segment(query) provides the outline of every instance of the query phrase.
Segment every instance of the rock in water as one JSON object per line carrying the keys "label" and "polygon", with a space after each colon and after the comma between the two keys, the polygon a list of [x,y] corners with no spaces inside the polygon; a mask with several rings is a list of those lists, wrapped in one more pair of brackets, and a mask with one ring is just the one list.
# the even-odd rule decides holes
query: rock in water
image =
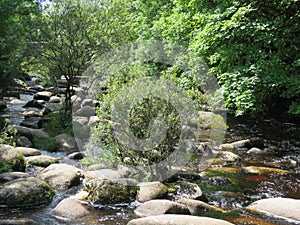
{"label": "rock in water", "polygon": [[54,189],[50,185],[43,181],[37,178],[33,177],[29,177],[27,178],[21,178],[10,181],[5,183],[0,186],[0,205],[12,208],[19,207],[25,207],[44,204],[50,202],[55,194]]}
{"label": "rock in water", "polygon": [[205,217],[192,216],[186,215],[159,215],[157,216],[152,216],[144,218],[136,219],[132,220],[127,224],[130,225],[235,225],[231,223],[223,220]]}
{"label": "rock in water", "polygon": [[0,172],[20,171],[23,172],[25,171],[25,166],[26,168],[24,156],[15,148],[11,146],[2,144],[0,146]]}

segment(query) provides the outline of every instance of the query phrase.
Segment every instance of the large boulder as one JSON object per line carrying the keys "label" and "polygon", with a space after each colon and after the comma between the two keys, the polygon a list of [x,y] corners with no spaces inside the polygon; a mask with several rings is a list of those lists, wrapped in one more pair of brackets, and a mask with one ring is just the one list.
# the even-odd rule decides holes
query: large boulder
{"label": "large boulder", "polygon": [[52,164],[40,172],[39,176],[40,178],[46,181],[54,187],[59,190],[65,190],[74,186],[76,186],[80,184],[80,180],[82,172],[81,170],[73,166],[65,164]]}
{"label": "large boulder", "polygon": [[55,194],[54,189],[50,185],[43,181],[37,178],[33,177],[29,177],[27,178],[21,178],[10,181],[0,185],[0,205],[7,207],[26,207],[34,205],[39,205],[49,203],[52,199]]}
{"label": "large boulder", "polygon": [[19,135],[24,136],[31,140],[33,140],[34,137],[43,138],[50,138],[50,135],[41,129],[34,129],[26,127],[16,125],[15,128],[16,128]]}
{"label": "large boulder", "polygon": [[136,196],[137,192],[137,183],[135,180],[131,179],[121,178],[123,179],[106,180],[108,179],[94,179],[89,181],[84,184],[84,191],[87,191],[89,194],[88,200],[93,203],[98,204],[113,204],[118,203],[129,202],[133,201]]}
{"label": "large boulder", "polygon": [[40,91],[42,92],[38,92],[34,95],[34,99],[39,100],[49,101],[51,96],[53,95],[52,92],[48,91]]}
{"label": "large boulder", "polygon": [[179,181],[177,192],[177,195],[181,197],[192,199],[200,200],[206,202],[208,201],[206,197],[199,186],[197,184],[186,181]]}
{"label": "large boulder", "polygon": [[41,117],[43,116],[43,112],[41,110],[34,108],[30,108],[28,109],[24,112],[23,113],[23,114],[25,118],[34,117]]}
{"label": "large boulder", "polygon": [[20,171],[25,171],[25,167],[26,168],[24,156],[17,150],[13,147],[8,145],[0,144],[0,172]]}
{"label": "large boulder", "polygon": [[33,145],[31,141],[26,137],[25,136],[21,136],[17,138],[17,146],[24,147],[32,147]]}
{"label": "large boulder", "polygon": [[159,199],[166,198],[168,193],[168,189],[165,185],[160,182],[143,182],[145,183],[140,183],[138,184],[139,188],[139,191],[137,196],[137,200],[140,202],[144,202],[155,199]]}
{"label": "large boulder", "polygon": [[95,107],[87,106],[85,106],[75,112],[75,116],[89,117],[94,116],[96,115],[95,111]]}
{"label": "large boulder", "polygon": [[32,108],[43,109],[44,107],[44,101],[42,100],[38,100],[32,99],[34,100],[31,100],[25,103],[23,107],[24,108],[28,108],[28,107]]}
{"label": "large boulder", "polygon": [[201,217],[185,215],[159,215],[157,216],[152,216],[144,218],[136,219],[132,220],[127,224],[130,225],[180,225],[231,225],[235,225],[231,223],[223,220],[205,217]]}
{"label": "large boulder", "polygon": [[300,200],[298,199],[282,198],[272,198],[268,199],[264,199],[254,202],[245,208],[247,209],[254,212],[264,214],[271,216],[292,220],[296,222],[296,224],[300,224],[300,215],[299,211],[300,207]]}
{"label": "large boulder", "polygon": [[20,153],[26,157],[32,156],[36,156],[41,155],[41,153],[38,149],[26,147],[16,147],[16,150],[20,152]]}
{"label": "large boulder", "polygon": [[137,208],[134,212],[135,212],[137,216],[142,217],[143,217],[166,214],[181,214],[190,215],[190,211],[189,210],[185,205],[181,204],[168,200],[151,200],[144,203],[138,207]]}
{"label": "large boulder", "polygon": [[50,214],[60,217],[65,218],[70,220],[74,219],[81,218],[90,214],[90,213],[86,206],[85,206],[79,202],[75,199],[71,198],[68,198],[63,200],[52,210],[51,210]]}
{"label": "large boulder", "polygon": [[69,152],[73,152],[77,150],[78,150],[75,138],[67,134],[60,134],[55,137],[55,139],[58,144],[58,150],[60,151]]}
{"label": "large boulder", "polygon": [[26,127],[36,129],[42,128],[42,119],[38,117],[31,117],[27,118],[24,118],[26,119],[22,121],[20,125]]}
{"label": "large boulder", "polygon": [[61,101],[62,101],[60,97],[56,96],[51,96],[49,100],[49,103],[61,103]]}
{"label": "large boulder", "polygon": [[121,177],[120,173],[118,171],[111,169],[100,169],[102,170],[86,171],[84,174],[86,182],[94,179],[107,179],[109,180],[120,179]]}
{"label": "large boulder", "polygon": [[60,160],[60,158],[52,157],[53,156],[37,155],[39,156],[34,156],[26,157],[25,159],[27,164],[29,165],[33,165],[42,167],[46,167],[52,164],[58,163]]}

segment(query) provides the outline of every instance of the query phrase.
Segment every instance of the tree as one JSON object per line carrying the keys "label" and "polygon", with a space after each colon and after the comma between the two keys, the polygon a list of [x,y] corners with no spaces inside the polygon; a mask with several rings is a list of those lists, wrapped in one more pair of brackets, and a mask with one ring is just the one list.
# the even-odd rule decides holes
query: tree
{"label": "tree", "polygon": [[27,55],[30,54],[29,49],[29,45],[32,41],[32,34],[34,34],[35,24],[35,19],[40,14],[38,4],[34,3],[30,0],[19,0],[13,1],[5,0],[1,0],[0,3],[0,54],[0,95],[4,95],[14,83],[14,78],[19,76],[23,73],[21,65],[22,62]]}
{"label": "tree", "polygon": [[130,39],[130,36],[128,27],[130,16],[126,7],[127,2],[123,0],[122,4],[112,1],[101,1],[101,2],[90,0],[85,1],[77,0],[58,0],[53,2],[49,8],[44,11],[40,29],[40,38],[39,42],[40,62],[47,66],[47,70],[44,72],[44,76],[48,76],[53,82],[64,75],[67,81],[66,100],[65,110],[68,111],[71,109],[71,100],[72,87],[78,78],[92,62],[96,59],[98,55],[109,49],[111,45],[115,45]]}

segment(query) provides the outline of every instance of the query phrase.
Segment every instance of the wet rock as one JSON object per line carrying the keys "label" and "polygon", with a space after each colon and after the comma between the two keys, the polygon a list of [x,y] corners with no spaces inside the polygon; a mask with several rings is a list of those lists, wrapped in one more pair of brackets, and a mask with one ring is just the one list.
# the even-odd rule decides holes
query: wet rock
{"label": "wet rock", "polygon": [[261,149],[254,147],[252,148],[246,152],[248,153],[246,154],[262,154],[263,152]]}
{"label": "wet rock", "polygon": [[17,146],[26,147],[32,147],[33,145],[31,141],[26,137],[24,136],[20,136],[19,138],[18,136],[17,143],[16,141]]}
{"label": "wet rock", "polygon": [[87,200],[89,195],[89,193],[85,191],[81,191],[76,194],[72,196],[70,196],[70,198],[78,200]]}
{"label": "wet rock", "polygon": [[90,214],[90,211],[87,209],[88,208],[76,200],[72,198],[68,198],[63,200],[49,213],[55,216],[62,217],[68,219],[74,219],[81,218]]}
{"label": "wet rock", "polygon": [[218,153],[218,154],[220,158],[223,162],[234,162],[238,160],[240,160],[240,156],[237,156],[239,155],[233,153],[233,152],[226,151],[222,151]]}
{"label": "wet rock", "polygon": [[46,90],[45,89],[43,86],[39,85],[33,85],[35,86],[31,86],[27,89],[38,91],[36,92],[42,91]]}
{"label": "wet rock", "polygon": [[43,181],[37,178],[33,177],[29,177],[27,178],[21,178],[10,181],[5,183],[0,186],[0,205],[13,208],[18,207],[26,207],[34,205],[39,205],[49,203],[52,199],[55,194],[54,190],[50,185]]}
{"label": "wet rock", "polygon": [[132,220],[127,224],[130,225],[180,225],[193,225],[191,224],[198,225],[235,225],[231,223],[223,220],[206,217],[201,217],[185,215],[159,215],[157,216],[152,216],[144,218],[136,219]]}
{"label": "wet rock", "polygon": [[137,195],[137,200],[140,202],[144,202],[155,199],[159,199],[166,198],[168,193],[168,189],[165,185],[160,182],[156,181],[158,182],[148,182],[140,183],[138,184],[139,188],[139,191]]}
{"label": "wet rock", "polygon": [[37,100],[33,99],[34,100],[31,100],[24,104],[23,108],[32,108],[43,109],[44,107],[44,103],[46,103],[42,100],[41,102],[41,100]]}
{"label": "wet rock", "polygon": [[49,156],[40,155],[38,156],[34,156],[26,157],[25,159],[27,164],[29,165],[33,165],[37,166],[46,167],[52,164],[57,163],[61,160],[58,158],[53,157]]}
{"label": "wet rock", "polygon": [[23,114],[25,118],[36,117],[41,117],[43,116],[43,112],[41,110],[34,108],[30,108],[28,109],[24,112],[23,113]]}
{"label": "wet rock", "polygon": [[24,156],[17,150],[13,147],[8,145],[0,144],[0,172],[4,172],[19,171],[24,172],[26,167],[25,162]]}
{"label": "wet rock", "polygon": [[19,135],[24,136],[28,138],[32,141],[34,137],[43,138],[50,138],[50,135],[42,130],[43,129],[34,129],[21,126],[16,125],[15,127],[17,130]]}
{"label": "wet rock", "polygon": [[49,103],[61,103],[61,98],[57,96],[51,96],[49,100]]}
{"label": "wet rock", "polygon": [[34,99],[39,100],[49,101],[51,96],[53,95],[52,92],[48,91],[40,91],[42,92],[38,92],[34,95]]}
{"label": "wet rock", "polygon": [[205,202],[209,201],[208,200],[200,188],[197,184],[185,181],[179,181],[177,192],[177,195],[181,197],[192,199],[200,200]]}
{"label": "wet rock", "polygon": [[57,189],[62,190],[64,190],[80,184],[80,178],[82,173],[81,170],[73,166],[65,164],[52,164],[40,172],[39,176],[40,178],[46,181],[50,184]]}
{"label": "wet rock", "polygon": [[226,143],[221,145],[220,144],[220,149],[223,151],[231,151],[235,150],[235,148],[232,144]]}
{"label": "wet rock", "polygon": [[239,168],[227,167],[211,166],[210,166],[206,168],[206,171],[214,171],[224,173],[234,174],[240,172],[240,169]]}
{"label": "wet rock", "polygon": [[0,111],[2,111],[7,108],[6,102],[4,100],[0,100]]}
{"label": "wet rock", "polygon": [[193,215],[202,215],[203,213],[210,212],[219,212],[223,213],[226,212],[226,211],[220,208],[213,206],[210,205],[202,201],[195,200],[191,199],[181,198],[183,199],[179,199],[177,202],[186,206],[187,206],[192,216]]}
{"label": "wet rock", "polygon": [[23,126],[30,128],[37,129],[41,128],[42,126],[42,119],[38,117],[32,117],[28,118],[24,118],[26,119],[22,121],[20,125]]}
{"label": "wet rock", "polygon": [[168,200],[151,200],[146,202],[141,205],[134,211],[137,216],[142,217],[152,216],[166,214],[179,214],[190,215],[190,212],[188,208],[184,205]]}
{"label": "wet rock", "polygon": [[269,199],[265,199],[259,200],[253,203],[246,207],[248,210],[263,214],[270,216],[278,217],[287,219],[292,220],[295,222],[300,223],[300,216],[299,212],[300,206],[300,200],[298,199],[282,198],[271,198]]}
{"label": "wet rock", "polygon": [[242,140],[231,143],[234,147],[235,149],[244,148],[250,148],[252,147],[250,139],[245,139],[247,140]]}
{"label": "wet rock", "polygon": [[80,152],[75,152],[73,153],[72,153],[67,156],[69,159],[78,160],[83,159],[85,157],[84,153]]}
{"label": "wet rock", "polygon": [[0,220],[0,225],[38,225],[38,223],[33,220],[27,219],[10,219],[8,220]]}
{"label": "wet rock", "polygon": [[89,194],[88,200],[95,204],[113,204],[133,201],[137,193],[137,183],[135,180],[126,178],[111,180],[103,179],[94,179],[90,181],[85,183],[84,186],[83,190],[88,192]]}
{"label": "wet rock", "polygon": [[3,183],[11,181],[17,179],[22,178],[26,178],[30,177],[30,175],[26,173],[22,172],[8,172],[6,173],[1,173],[0,176],[0,184]]}
{"label": "wet rock", "polygon": [[243,168],[242,167],[243,172],[253,174],[282,174],[280,175],[290,174],[291,172],[289,171],[275,168],[267,167],[248,166]]}
{"label": "wet rock", "polygon": [[77,116],[88,117],[95,116],[96,112],[95,114],[95,107],[94,107],[87,106],[83,107],[75,112],[76,117]]}
{"label": "wet rock", "polygon": [[60,134],[55,137],[56,142],[57,140],[58,146],[58,150],[60,151],[69,152],[73,152],[73,151],[78,149],[77,146],[75,138],[67,134]]}
{"label": "wet rock", "polygon": [[26,157],[31,156],[36,156],[41,155],[41,152],[38,150],[34,148],[24,147],[17,147],[16,150],[20,152],[20,153]]}

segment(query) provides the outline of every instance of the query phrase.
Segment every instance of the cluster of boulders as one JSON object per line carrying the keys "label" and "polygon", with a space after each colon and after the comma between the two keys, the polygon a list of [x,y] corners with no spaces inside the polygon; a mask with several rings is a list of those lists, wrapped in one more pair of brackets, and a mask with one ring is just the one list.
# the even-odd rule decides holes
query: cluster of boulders
{"label": "cluster of boulders", "polygon": [[[194,168],[205,172],[198,173],[183,171],[164,182],[139,182],[130,175],[138,173],[135,169],[125,165],[119,165],[115,169],[105,164],[94,164],[84,169],[69,164],[62,158],[43,155],[40,150],[33,148],[32,141],[34,137],[45,138],[45,140],[50,137],[41,127],[44,117],[47,113],[59,110],[63,103],[63,98],[39,86],[29,88],[35,92],[34,99],[23,105],[27,109],[24,113],[25,119],[20,126],[16,126],[19,136],[17,142],[18,148],[6,145],[0,145],[0,206],[10,208],[29,207],[49,203],[57,193],[64,193],[75,187],[79,190],[76,193],[62,200],[51,210],[50,214],[56,217],[71,220],[81,220],[90,215],[92,206],[111,204],[128,203],[136,201],[138,205],[134,211],[136,218],[130,221],[128,225],[151,224],[207,224],[224,225],[233,223],[223,220],[206,217],[212,214],[224,216],[230,212],[211,204],[208,198],[198,185],[202,178],[212,171],[231,173],[268,174],[290,174],[290,171],[270,166],[262,167],[251,165],[240,168],[234,167],[245,155],[264,154],[265,152],[263,143],[257,139],[245,140],[223,144],[210,150],[209,142],[210,134],[208,129],[215,128],[224,129],[224,121],[213,113],[200,112],[203,123],[203,128],[199,134],[199,138],[203,145],[201,155],[207,152],[215,157],[208,157],[204,163],[205,167]],[[284,198],[272,198],[257,201],[249,205],[245,210],[288,219],[295,222],[300,222],[298,210],[300,206],[300,200]],[[78,127],[78,137],[84,139],[88,128],[97,118],[95,114],[95,107],[97,103],[91,99],[84,99],[80,96],[74,95],[72,98],[75,122]],[[76,160],[80,159],[84,156],[79,152],[74,138],[66,134],[62,134],[54,137],[58,144],[58,151],[63,152],[69,159]],[[231,180],[224,177],[210,177],[211,181],[220,185],[230,184]],[[296,163],[291,160],[286,162],[291,168]],[[0,107],[4,107],[0,101]]]}

